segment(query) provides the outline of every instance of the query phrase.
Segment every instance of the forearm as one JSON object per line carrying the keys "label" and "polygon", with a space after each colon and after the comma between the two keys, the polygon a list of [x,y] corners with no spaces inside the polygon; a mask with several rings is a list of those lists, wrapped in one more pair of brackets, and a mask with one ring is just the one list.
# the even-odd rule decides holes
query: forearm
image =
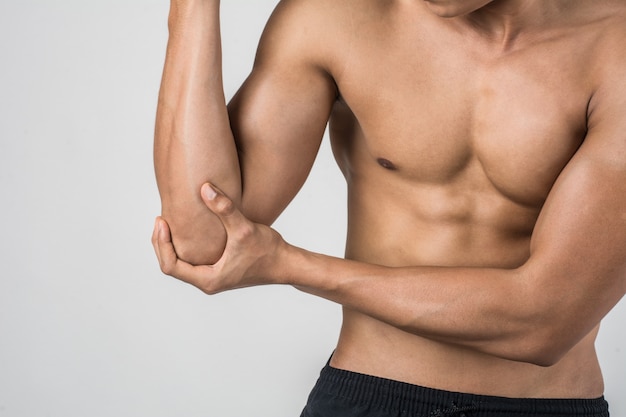
{"label": "forearm", "polygon": [[169,18],[169,38],[157,113],[154,154],[156,175],[162,203],[162,214],[171,227],[174,244],[180,257],[194,264],[212,263],[219,259],[225,243],[225,233],[221,222],[209,211],[201,200],[199,190],[204,182],[210,181],[219,187],[237,203],[241,197],[240,172],[236,148],[230,128],[223,90],[221,66],[221,46],[219,22],[219,0],[193,0],[184,2],[172,1]]}
{"label": "forearm", "polygon": [[506,359],[543,364],[550,364],[563,352],[559,350],[561,340],[554,340],[554,328],[546,315],[550,313],[550,306],[532,297],[536,289],[526,281],[529,277],[520,269],[412,267],[392,268],[324,256],[289,246],[280,262],[281,281],[295,286],[301,290],[327,299],[380,320],[408,332],[430,339],[462,346]]}
{"label": "forearm", "polygon": [[623,264],[622,250],[598,252],[605,262],[588,264],[582,256],[573,258],[544,247],[541,241],[523,265],[514,269],[467,267],[387,267],[331,257],[310,252],[290,245],[269,227],[249,220],[220,192],[203,194],[205,204],[220,218],[229,235],[223,258],[213,266],[193,266],[179,260],[170,240],[166,222],[157,221],[153,241],[163,272],[189,283],[209,294],[255,285],[276,284],[290,285],[362,313],[402,330],[425,338],[456,345],[505,359],[547,366],[554,364],[598,326],[600,321],[624,294],[623,270],[613,267],[616,255]]}

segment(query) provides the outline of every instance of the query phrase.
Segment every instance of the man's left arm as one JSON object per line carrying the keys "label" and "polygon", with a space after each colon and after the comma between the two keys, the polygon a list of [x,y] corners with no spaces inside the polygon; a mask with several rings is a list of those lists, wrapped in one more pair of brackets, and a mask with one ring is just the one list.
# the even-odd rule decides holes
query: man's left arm
{"label": "man's left arm", "polygon": [[[515,269],[417,267],[389,268],[324,257],[289,246],[290,256],[283,262],[285,282],[294,284],[303,290],[326,298],[420,336],[464,346],[507,359],[545,365],[554,364],[596,326],[626,293],[626,125],[623,121],[613,124],[606,121],[606,127],[597,126],[590,130],[586,141],[559,177],[539,217],[531,242],[531,255],[525,264]],[[621,118],[626,120],[626,111]]]}
{"label": "man's left arm", "polygon": [[203,193],[204,203],[220,217],[228,233],[228,242],[224,257],[214,266],[193,267],[178,260],[169,242],[168,226],[159,220],[153,241],[164,272],[191,283],[211,294],[238,287],[271,283],[287,284],[338,303],[420,336],[463,346],[503,358],[547,366],[555,363],[593,329],[626,293],[626,81],[619,84],[598,89],[590,104],[588,134],[583,144],[558,178],[543,208],[532,236],[530,257],[525,264],[515,269],[418,267],[393,268],[373,265],[316,254],[288,245],[271,229],[250,222],[242,216],[222,193]]}

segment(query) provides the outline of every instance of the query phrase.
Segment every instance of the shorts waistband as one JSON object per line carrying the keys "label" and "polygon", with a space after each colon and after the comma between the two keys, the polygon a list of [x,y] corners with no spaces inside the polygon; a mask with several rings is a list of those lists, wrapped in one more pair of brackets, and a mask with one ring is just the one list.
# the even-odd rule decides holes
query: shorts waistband
{"label": "shorts waistband", "polygon": [[339,369],[326,365],[323,369],[314,391],[317,390],[353,401],[359,404],[366,404],[370,407],[385,410],[397,410],[404,416],[460,417],[525,416],[550,417],[609,417],[608,405],[603,396],[596,399],[552,399],[512,398],[462,393],[435,389]]}

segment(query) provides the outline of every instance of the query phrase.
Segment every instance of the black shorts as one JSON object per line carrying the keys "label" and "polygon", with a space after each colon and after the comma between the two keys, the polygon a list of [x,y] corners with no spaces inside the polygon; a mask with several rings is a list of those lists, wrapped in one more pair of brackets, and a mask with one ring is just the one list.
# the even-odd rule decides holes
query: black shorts
{"label": "black shorts", "polygon": [[333,368],[328,365],[322,370],[319,378],[300,417],[527,417],[609,417],[608,405],[604,398],[592,399],[519,399],[451,392],[439,390]]}

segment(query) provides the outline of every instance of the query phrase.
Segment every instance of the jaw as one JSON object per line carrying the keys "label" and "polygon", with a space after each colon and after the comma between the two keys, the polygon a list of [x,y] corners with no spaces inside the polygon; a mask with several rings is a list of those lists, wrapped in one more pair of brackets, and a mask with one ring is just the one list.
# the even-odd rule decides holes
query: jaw
{"label": "jaw", "polygon": [[555,0],[551,1],[539,0],[422,0],[432,13],[443,18],[458,18],[459,22],[463,22],[479,33],[491,39],[496,39],[503,45],[510,44],[523,33],[540,30],[552,24],[557,20],[562,18],[580,2],[572,0]]}
{"label": "jaw", "polygon": [[448,18],[464,16],[473,12],[492,2],[493,0],[438,0],[423,0],[433,13],[441,17]]}

